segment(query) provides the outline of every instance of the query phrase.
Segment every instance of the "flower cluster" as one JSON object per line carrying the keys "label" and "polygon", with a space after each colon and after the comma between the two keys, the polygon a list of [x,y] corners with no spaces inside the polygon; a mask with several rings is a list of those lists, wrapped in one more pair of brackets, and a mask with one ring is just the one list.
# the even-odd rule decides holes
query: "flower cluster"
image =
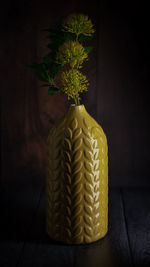
{"label": "flower cluster", "polygon": [[84,62],[88,60],[88,55],[92,48],[93,47],[87,46],[83,47],[83,43],[92,38],[94,32],[93,25],[91,21],[87,15],[81,14],[71,14],[64,19],[61,24],[56,25],[53,29],[43,29],[49,32],[48,38],[50,39],[50,43],[46,46],[51,50],[43,58],[41,63],[34,62],[32,65],[27,65],[35,71],[35,73],[40,81],[45,82],[40,87],[48,87],[48,95],[53,95],[60,91],[67,95],[68,99],[72,98],[76,105],[80,105],[80,101],[79,93],[86,91],[89,84],[85,76],[80,71]]}
{"label": "flower cluster", "polygon": [[60,90],[69,97],[68,98],[68,99],[73,98],[76,104],[80,104],[79,98],[79,92],[87,91],[87,87],[89,84],[86,78],[78,69],[82,68],[82,65],[84,61],[88,60],[87,47],[85,49],[83,46],[78,40],[80,40],[78,37],[81,35],[88,36],[92,36],[94,32],[93,25],[90,19],[86,15],[82,14],[71,14],[63,21],[62,26],[62,30],[66,32],[68,32],[75,35],[74,38],[74,42],[73,40],[65,41],[58,49],[58,51],[56,55],[56,62],[62,66],[63,66],[68,63],[69,70],[67,71],[63,71],[61,74],[61,84],[62,88]]}
{"label": "flower cluster", "polygon": [[82,34],[86,36],[91,36],[94,32],[93,25],[90,19],[86,15],[82,14],[71,14],[64,20],[62,25],[64,30],[75,34],[78,36]]}
{"label": "flower cluster", "polygon": [[84,60],[87,60],[88,56],[86,52],[85,51],[84,47],[79,42],[73,41],[69,41],[67,42],[66,42],[59,47],[56,57],[56,62],[62,65],[69,64],[71,68],[80,68],[83,66],[81,66]]}
{"label": "flower cluster", "polygon": [[76,69],[69,69],[71,70],[62,72],[61,77],[62,87],[61,91],[68,96],[68,99],[72,98],[76,98],[80,99],[79,96],[79,92],[87,91],[87,88],[88,82],[86,78],[81,72]]}

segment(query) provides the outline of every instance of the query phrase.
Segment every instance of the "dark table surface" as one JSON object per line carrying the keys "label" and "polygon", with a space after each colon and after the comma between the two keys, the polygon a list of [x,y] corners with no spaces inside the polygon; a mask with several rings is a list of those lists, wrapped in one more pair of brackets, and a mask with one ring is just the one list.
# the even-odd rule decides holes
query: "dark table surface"
{"label": "dark table surface", "polygon": [[21,267],[30,266],[43,267],[51,267],[67,266],[72,267],[81,266],[93,267],[122,266],[150,266],[150,187],[130,188],[109,188],[109,230],[107,235],[102,239],[94,243],[85,245],[68,245],[56,243],[47,236],[45,232],[45,186],[39,180],[33,179],[31,181],[22,181],[20,177],[20,180],[9,182],[4,184],[1,189],[1,198],[0,237],[0,267],[12,266]]}

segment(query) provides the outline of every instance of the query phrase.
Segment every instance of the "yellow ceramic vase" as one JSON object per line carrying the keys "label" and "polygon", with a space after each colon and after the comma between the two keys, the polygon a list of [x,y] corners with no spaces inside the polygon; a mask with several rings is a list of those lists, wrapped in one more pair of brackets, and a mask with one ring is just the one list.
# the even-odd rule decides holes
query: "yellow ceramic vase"
{"label": "yellow ceramic vase", "polygon": [[70,244],[80,244],[93,242],[105,236],[108,229],[108,165],[107,142],[106,136],[100,126],[88,113],[83,105],[75,106],[76,105],[71,105],[65,115],[54,126],[51,130],[47,142],[46,171],[46,232],[54,240]]}

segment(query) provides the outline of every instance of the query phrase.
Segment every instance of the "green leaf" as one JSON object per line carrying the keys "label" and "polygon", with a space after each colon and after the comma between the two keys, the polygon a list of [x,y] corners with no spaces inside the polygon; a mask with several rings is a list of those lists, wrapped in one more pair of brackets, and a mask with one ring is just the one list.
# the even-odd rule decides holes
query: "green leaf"
{"label": "green leaf", "polygon": [[84,47],[85,51],[87,54],[91,52],[92,48],[91,46],[86,46],[88,47]]}
{"label": "green leaf", "polygon": [[65,42],[71,40],[75,40],[75,35],[69,32],[62,31],[62,29],[61,25],[57,25],[59,26],[54,29],[49,29],[48,32],[49,30],[49,35],[47,36],[50,40],[50,42],[52,43],[48,44],[48,48],[50,48],[52,50],[57,51],[58,47]]}
{"label": "green leaf", "polygon": [[48,69],[51,64],[52,64],[53,60],[52,55],[51,53],[48,54],[43,57],[43,62],[47,67]]}
{"label": "green leaf", "polygon": [[78,37],[79,42],[82,42],[80,43],[85,42],[93,38],[93,35],[89,36],[81,35]]}
{"label": "green leaf", "polygon": [[49,96],[53,95],[59,91],[59,89],[58,88],[54,86],[50,86],[48,89],[48,96]]}
{"label": "green leaf", "polygon": [[60,71],[62,67],[60,64],[54,63],[51,68],[50,71],[50,72],[52,76],[53,77],[60,72]]}
{"label": "green leaf", "polygon": [[47,68],[45,64],[46,63],[42,63],[40,64],[34,63],[32,66],[33,70],[34,68],[35,73],[40,81],[43,81],[48,82],[50,78],[50,76],[48,72],[47,73]]}
{"label": "green leaf", "polygon": [[76,39],[76,38],[75,34],[69,33],[71,32],[65,32],[64,30],[63,35],[64,39],[63,42],[70,41],[75,41]]}

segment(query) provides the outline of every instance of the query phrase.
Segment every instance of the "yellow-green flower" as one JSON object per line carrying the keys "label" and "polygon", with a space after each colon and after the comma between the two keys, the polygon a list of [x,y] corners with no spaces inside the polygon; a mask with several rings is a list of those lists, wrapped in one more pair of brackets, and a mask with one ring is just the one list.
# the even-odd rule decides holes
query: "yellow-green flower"
{"label": "yellow-green flower", "polygon": [[68,63],[72,68],[77,67],[77,68],[81,68],[83,66],[81,66],[84,60],[87,60],[88,56],[86,52],[85,51],[84,47],[78,42],[74,41],[70,41],[66,42],[59,47],[56,57],[56,62],[62,65],[64,65]]}
{"label": "yellow-green flower", "polygon": [[76,97],[76,98],[80,99],[79,96],[79,92],[87,91],[87,87],[89,84],[85,76],[79,71],[75,69],[69,69],[71,70],[62,72],[61,77],[61,82],[62,86],[61,91],[68,96],[68,99]]}
{"label": "yellow-green flower", "polygon": [[91,21],[88,17],[87,15],[81,14],[71,14],[63,21],[62,25],[64,30],[68,32],[70,32],[76,34],[78,37],[81,33],[82,34],[86,36],[91,36],[94,32],[93,25]]}

